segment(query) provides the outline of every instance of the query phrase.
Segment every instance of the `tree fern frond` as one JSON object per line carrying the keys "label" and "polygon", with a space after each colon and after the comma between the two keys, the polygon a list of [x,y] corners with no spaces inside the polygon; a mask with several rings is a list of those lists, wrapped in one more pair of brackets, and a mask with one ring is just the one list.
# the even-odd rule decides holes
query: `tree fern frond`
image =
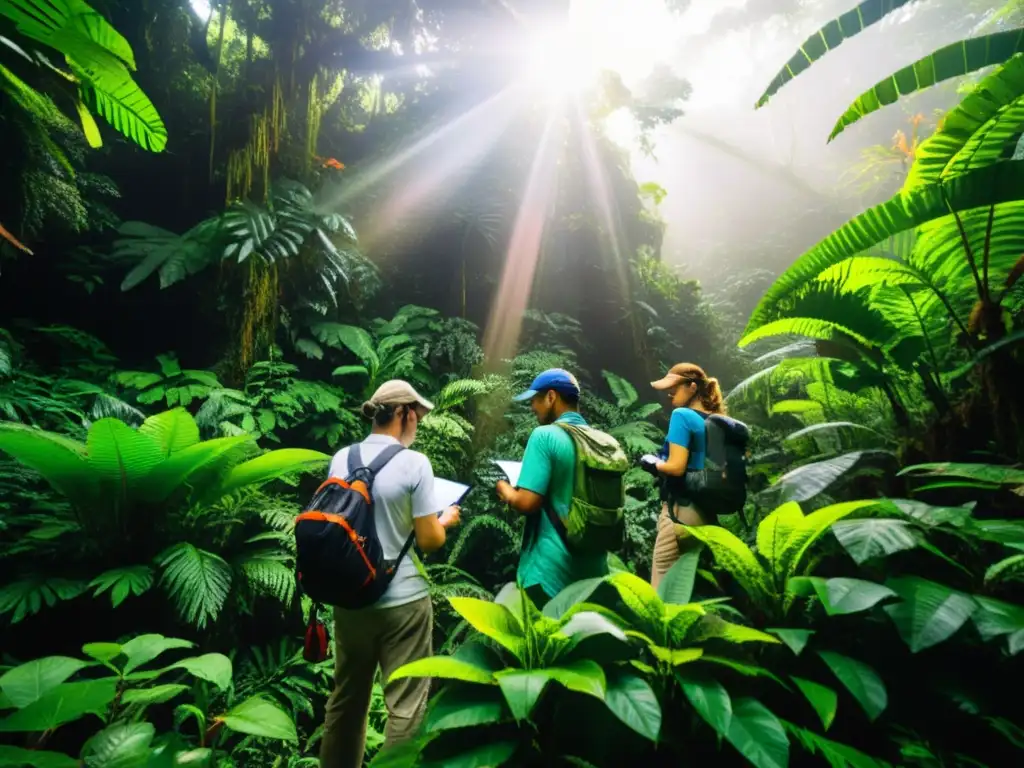
{"label": "tree fern frond", "polygon": [[26,617],[39,613],[44,605],[51,608],[59,601],[70,600],[80,596],[87,588],[87,583],[83,581],[44,577],[40,575],[34,575],[19,580],[0,588],[0,615],[12,614],[10,621],[12,625],[17,623]]}
{"label": "tree fern frond", "polygon": [[156,562],[163,570],[161,583],[182,618],[199,629],[203,629],[209,621],[215,620],[223,607],[231,588],[232,576],[230,565],[217,555],[199,549],[187,542],[182,542],[167,549],[157,557]]}
{"label": "tree fern frond", "polygon": [[290,603],[295,591],[295,573],[293,567],[286,563],[285,556],[269,555],[263,553],[244,560],[241,564],[241,570],[254,593],[261,594],[275,599],[286,605]]}
{"label": "tree fern frond", "polygon": [[492,514],[484,514],[475,517],[467,524],[453,547],[448,559],[448,564],[453,565],[458,561],[470,541],[478,532],[487,531],[494,531],[506,544],[514,546],[518,539],[516,532],[509,524]]}

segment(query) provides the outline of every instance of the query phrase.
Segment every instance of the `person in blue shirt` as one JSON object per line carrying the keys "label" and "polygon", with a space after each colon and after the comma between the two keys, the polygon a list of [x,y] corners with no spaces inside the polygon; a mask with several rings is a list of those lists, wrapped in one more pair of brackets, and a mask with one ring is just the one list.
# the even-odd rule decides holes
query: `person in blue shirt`
{"label": "person in blue shirt", "polygon": [[525,451],[517,487],[513,487],[507,480],[499,480],[496,489],[498,497],[516,512],[528,516],[516,579],[539,608],[569,584],[580,579],[606,575],[608,571],[607,555],[571,553],[547,513],[554,512],[563,520],[567,517],[572,498],[575,466],[575,446],[570,435],[556,424],[565,423],[586,426],[586,422],[578,411],[580,388],[575,376],[562,369],[550,369],[536,377],[528,390],[513,399],[519,402],[528,401],[540,425],[531,433]]}
{"label": "person in blue shirt", "polygon": [[667,436],[659,455],[643,457],[641,466],[660,480],[662,510],[659,517],[652,561],[651,585],[656,588],[664,575],[687,549],[697,543],[684,526],[697,526],[715,522],[713,511],[699,509],[688,496],[685,489],[685,472],[703,469],[706,448],[705,419],[710,413],[725,414],[726,410],[718,379],[708,376],[702,368],[692,363],[681,363],[672,367],[666,376],[651,384],[654,389],[666,392],[673,407]]}

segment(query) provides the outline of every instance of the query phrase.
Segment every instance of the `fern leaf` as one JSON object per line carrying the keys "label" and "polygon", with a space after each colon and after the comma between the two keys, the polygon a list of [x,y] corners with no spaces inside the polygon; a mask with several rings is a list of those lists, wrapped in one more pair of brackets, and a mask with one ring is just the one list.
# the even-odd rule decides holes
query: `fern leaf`
{"label": "fern leaf", "polygon": [[17,623],[26,617],[39,613],[44,606],[53,607],[57,602],[76,598],[86,590],[87,584],[83,581],[37,576],[30,576],[0,587],[0,615],[12,614],[10,621],[12,625]]}
{"label": "fern leaf", "polygon": [[286,605],[290,603],[294,595],[295,587],[295,570],[285,562],[285,556],[260,554],[244,561],[241,566],[242,571],[252,591],[273,598]]}
{"label": "fern leaf", "polygon": [[729,572],[753,599],[758,600],[771,599],[771,581],[768,573],[748,546],[731,532],[721,527],[709,526],[687,527],[687,531],[696,538],[708,545],[719,566]]}
{"label": "fern leaf", "polygon": [[215,620],[223,607],[231,588],[232,574],[229,564],[218,556],[199,549],[187,542],[182,542],[167,549],[157,557],[157,564],[164,570],[161,582],[182,618],[199,629],[203,629],[209,621]]}
{"label": "fern leaf", "polygon": [[116,608],[131,594],[138,596],[143,594],[153,586],[154,578],[152,569],[144,564],[113,569],[101,574],[91,581],[88,586],[95,589],[92,596],[96,597],[109,590],[111,594],[112,607]]}

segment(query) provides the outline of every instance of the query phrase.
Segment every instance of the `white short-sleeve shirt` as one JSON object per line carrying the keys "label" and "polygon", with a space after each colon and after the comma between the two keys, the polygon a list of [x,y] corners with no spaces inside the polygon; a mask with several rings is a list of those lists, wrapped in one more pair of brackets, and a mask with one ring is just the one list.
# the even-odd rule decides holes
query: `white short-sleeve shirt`
{"label": "white short-sleeve shirt", "polygon": [[[422,453],[407,448],[394,456],[375,477],[372,490],[376,530],[383,549],[384,557],[392,560],[397,557],[408,538],[413,532],[413,518],[437,514],[433,493],[434,477],[429,459]],[[371,608],[397,607],[428,596],[428,585],[413,563],[410,551],[400,562],[393,580],[384,594]],[[388,435],[370,434],[360,445],[361,462],[368,466],[386,446],[399,444],[396,439]],[[348,466],[349,447],[335,453],[329,469],[329,477],[345,478],[349,475]]]}

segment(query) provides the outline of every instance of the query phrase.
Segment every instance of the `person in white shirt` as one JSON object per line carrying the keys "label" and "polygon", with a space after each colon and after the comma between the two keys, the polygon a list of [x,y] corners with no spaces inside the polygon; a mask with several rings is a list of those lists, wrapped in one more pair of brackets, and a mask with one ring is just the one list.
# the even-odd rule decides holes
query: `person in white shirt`
{"label": "person in white shirt", "polygon": [[[404,664],[432,655],[432,607],[426,582],[408,556],[401,559],[392,582],[377,603],[360,610],[335,609],[335,667],[333,691],[328,701],[320,753],[321,768],[360,768],[364,755],[366,726],[376,669],[380,667],[384,680]],[[461,514],[457,506],[448,507],[439,517],[434,498],[434,474],[428,457],[407,447],[415,440],[418,423],[434,406],[405,381],[394,380],[384,383],[362,407],[363,415],[374,422],[371,434],[359,446],[359,459],[366,466],[388,446],[405,445],[379,472],[373,482],[374,522],[386,559],[396,559],[411,533],[422,552],[433,552],[445,545],[447,528],[458,523]],[[385,747],[412,737],[425,714],[430,682],[428,678],[407,678],[385,685],[384,696],[388,712]],[[341,449],[332,460],[329,477],[349,477],[349,450]]]}

